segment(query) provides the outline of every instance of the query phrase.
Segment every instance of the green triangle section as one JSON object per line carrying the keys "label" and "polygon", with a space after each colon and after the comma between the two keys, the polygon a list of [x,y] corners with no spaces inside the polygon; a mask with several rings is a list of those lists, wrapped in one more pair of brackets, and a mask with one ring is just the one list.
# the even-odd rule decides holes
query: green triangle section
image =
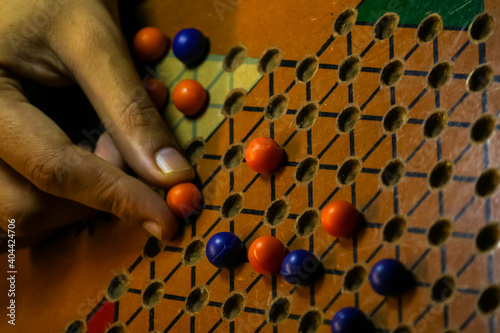
{"label": "green triangle section", "polygon": [[387,12],[394,12],[398,14],[400,18],[400,25],[418,25],[424,18],[433,13],[438,13],[442,18],[445,27],[461,28],[466,27],[471,23],[474,17],[484,11],[484,0],[470,0],[466,1],[448,0],[431,1],[411,0],[388,1],[386,0],[364,0],[358,7],[358,21],[369,22],[376,22],[378,18]]}
{"label": "green triangle section", "polygon": [[231,73],[224,71],[222,65],[225,56],[210,54],[204,62],[199,66],[192,69],[188,68],[174,56],[172,50],[163,61],[158,65],[157,72],[160,79],[169,87],[171,94],[179,82],[185,79],[196,79],[202,86],[206,88],[210,97],[209,104],[205,112],[198,117],[194,118],[187,118],[179,111],[170,100],[163,114],[165,119],[172,130],[181,147],[193,137],[202,137],[205,139],[213,133],[224,119],[221,109],[227,94],[234,88],[242,88],[248,92],[259,82],[262,76],[257,70],[258,58],[246,58],[245,61],[238,69]]}

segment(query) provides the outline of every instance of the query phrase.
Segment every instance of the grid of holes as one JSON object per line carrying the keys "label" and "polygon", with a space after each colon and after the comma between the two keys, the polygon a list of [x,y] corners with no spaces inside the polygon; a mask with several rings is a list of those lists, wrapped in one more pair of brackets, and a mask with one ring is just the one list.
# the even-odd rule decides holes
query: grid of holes
{"label": "grid of holes", "polygon": [[[441,18],[437,15],[433,14],[422,21],[417,31],[417,38],[420,43],[428,43],[438,36],[443,28]],[[474,92],[483,90],[493,81],[493,73],[490,65],[483,65],[476,68],[469,76],[466,83],[469,91]],[[429,72],[427,79],[428,86],[433,89],[439,90],[452,77],[451,66],[447,61],[435,65]],[[448,161],[440,161],[429,173],[429,183],[432,188],[442,188],[451,180],[453,165]],[[396,86],[404,74],[404,62],[396,59],[387,64],[382,70],[380,80],[382,86]],[[428,117],[424,123],[424,136],[430,138],[437,138],[447,127],[447,115],[443,112],[438,111]],[[399,18],[395,13],[387,13],[375,25],[375,39],[383,39],[390,37],[396,31]],[[339,67],[339,82],[349,82],[354,80],[361,70],[362,62],[358,56],[349,56]],[[388,132],[394,132],[407,122],[407,107],[399,106],[390,110],[384,120],[384,129]],[[298,63],[297,70],[297,81],[306,83],[312,79],[318,68],[318,61],[316,57],[308,56]],[[337,178],[340,185],[348,185],[352,183],[361,168],[361,164],[355,159],[348,159],[340,168]],[[471,130],[471,139],[482,143],[490,137],[494,129],[490,118],[477,120]],[[354,24],[355,18],[357,14],[356,10],[348,9],[339,16],[333,28],[335,34],[344,35],[348,33]],[[489,196],[495,191],[498,185],[498,173],[491,169],[489,175],[486,171],[480,178],[485,178],[484,184],[489,183],[494,185],[481,185],[479,180],[476,188],[477,196]],[[387,167],[381,174],[383,179],[390,179],[382,182],[387,186],[392,186],[398,183],[404,172],[404,166],[402,162],[392,169]],[[341,133],[351,132],[359,116],[354,108],[352,113],[345,116],[341,112],[337,126],[337,130]],[[449,231],[434,228],[434,233],[440,233],[432,237],[447,239]],[[307,130],[314,125],[315,117],[305,126]],[[482,135],[474,134],[487,127],[487,133]],[[298,127],[302,129],[300,122],[296,121]],[[481,36],[490,35],[483,32]],[[394,172],[402,169],[402,172]],[[476,24],[476,20],[471,26]],[[388,177],[383,176],[388,173]]]}
{"label": "grid of holes", "polygon": [[[480,65],[470,74],[466,82],[468,90],[472,92],[482,91],[488,87],[493,80],[493,69],[488,65]],[[417,38],[420,43],[426,43],[432,41],[443,29],[441,18],[437,14],[432,14],[421,22],[417,31]],[[469,36],[473,42],[481,42],[487,39],[491,34],[493,25],[491,16],[487,14],[480,14],[469,27]],[[500,181],[500,175],[497,169],[489,169],[481,174],[476,184],[476,194],[481,197],[488,197],[495,192]],[[395,32],[399,18],[393,13],[387,13],[376,22],[374,32],[374,38],[380,40],[388,38]],[[479,312],[490,313],[499,306],[500,292],[497,286],[491,286],[482,292],[478,302]],[[361,63],[360,59],[351,57],[345,59],[339,70],[339,82],[352,81],[359,73]],[[302,71],[301,75],[307,74],[301,78],[297,77],[299,81],[306,82],[312,79],[317,69],[318,62],[316,57],[307,57],[299,62],[297,69]],[[449,68],[445,66],[443,71],[436,70],[437,64],[430,72],[428,79],[428,84],[431,88],[438,89],[449,79]],[[396,73],[401,69],[402,63],[394,65],[384,67],[381,77],[381,84],[391,86],[397,84],[401,74]],[[401,127],[406,121],[406,112],[394,112],[394,119],[386,126],[384,121],[384,130],[393,131]],[[279,302],[279,306],[287,308],[285,313],[289,313],[289,300],[285,298],[280,298],[275,300],[268,311],[272,313]],[[208,289],[197,287],[193,291],[207,296],[203,297],[203,302],[208,302]],[[343,28],[348,30],[340,32],[334,29],[337,34],[342,35],[347,34],[355,23],[349,22]],[[411,332],[414,328],[407,326],[400,326],[393,332]],[[491,136],[491,133],[484,138],[476,139],[471,132],[471,139],[481,143]],[[353,13],[357,15],[356,10],[340,14],[347,15],[347,20],[352,20]],[[162,282],[153,282],[145,290],[157,285],[161,286]],[[434,134],[440,130],[432,127],[428,133]],[[276,323],[276,318],[268,317],[269,321]],[[109,329],[122,329],[119,324]],[[473,126],[481,126],[480,119]],[[349,163],[359,165],[350,159]],[[392,72],[390,68],[395,68],[397,72]],[[498,243],[499,237],[492,241]],[[486,125],[490,123],[483,120]],[[265,52],[265,56],[270,56]],[[386,75],[384,80],[384,70]],[[435,121],[439,124],[443,122]],[[481,240],[476,239],[476,243]]]}

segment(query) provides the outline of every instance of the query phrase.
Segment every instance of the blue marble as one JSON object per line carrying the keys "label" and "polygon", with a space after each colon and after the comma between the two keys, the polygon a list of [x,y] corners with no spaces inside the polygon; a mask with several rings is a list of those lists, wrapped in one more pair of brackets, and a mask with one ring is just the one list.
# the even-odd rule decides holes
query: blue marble
{"label": "blue marble", "polygon": [[174,38],[172,45],[173,52],[176,57],[185,64],[189,66],[193,65],[201,61],[206,55],[209,43],[207,38],[202,34],[202,32],[195,28],[187,28],[179,31]]}
{"label": "blue marble", "polygon": [[413,274],[399,260],[393,259],[382,259],[373,266],[369,275],[369,280],[372,287],[375,292],[383,296],[396,297],[400,296],[413,286],[415,282]]}
{"label": "blue marble", "polygon": [[332,333],[371,333],[375,332],[375,328],[372,322],[362,311],[357,308],[353,307],[347,307],[338,311],[334,316],[331,322],[331,329]]}
{"label": "blue marble", "polygon": [[219,268],[231,268],[237,265],[242,259],[243,245],[239,237],[232,233],[228,232],[220,232],[213,235],[206,244],[206,254],[208,259],[211,264]]}
{"label": "blue marble", "polygon": [[317,277],[323,272],[323,267],[320,261],[311,252],[301,249],[290,252],[285,258],[282,264],[281,270],[281,274],[288,283],[296,285],[307,285],[312,284]]}

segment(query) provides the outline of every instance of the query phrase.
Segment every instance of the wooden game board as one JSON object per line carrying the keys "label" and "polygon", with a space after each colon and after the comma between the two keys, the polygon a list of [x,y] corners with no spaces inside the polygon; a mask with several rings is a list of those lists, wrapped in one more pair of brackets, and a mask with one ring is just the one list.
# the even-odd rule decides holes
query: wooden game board
{"label": "wooden game board", "polygon": [[[382,1],[232,1],[198,2],[198,6],[151,0],[140,6],[146,20],[172,34],[183,27],[198,26],[211,38],[212,53],[222,55],[238,44],[245,44],[250,58],[233,74],[221,72],[224,77],[250,75],[238,85],[228,84],[212,95],[213,110],[222,106],[231,89],[241,87],[247,91],[242,110],[229,117],[217,116],[209,125],[189,123],[190,135],[200,137],[196,141],[180,140],[187,143],[197,172],[197,182],[203,190],[206,206],[196,222],[185,226],[182,236],[167,244],[159,243],[133,226],[105,220],[82,230],[71,228],[35,248],[18,252],[18,264],[24,271],[19,277],[18,332],[58,332],[76,328],[75,320],[91,332],[118,332],[287,332],[317,326],[319,332],[330,332],[329,323],[336,311],[346,306],[357,306],[372,318],[379,332],[499,332],[499,311],[485,314],[482,309],[498,300],[500,265],[498,250],[480,251],[486,245],[478,231],[490,227],[482,235],[493,236],[500,218],[498,184],[499,151],[500,69],[500,7],[496,1],[430,1],[417,6],[406,0],[389,5]],[[322,261],[326,273],[311,287],[294,287],[278,276],[260,276],[246,262],[231,270],[213,268],[203,253],[205,243],[215,232],[234,231],[248,247],[258,236],[271,234],[282,240],[289,250],[309,249]],[[373,293],[365,274],[379,259],[397,258],[416,274],[417,286],[400,298],[386,298]],[[366,227],[351,239],[334,239],[317,224],[316,213],[333,199],[350,201],[365,215]],[[287,156],[286,164],[273,176],[258,175],[237,158],[241,148],[257,136],[270,136],[283,146]],[[488,12],[497,23],[485,43],[470,38],[467,27],[481,12]],[[416,40],[420,21],[434,12],[441,16],[444,26],[437,37],[427,42]],[[374,25],[388,10],[399,13],[399,24],[391,38],[374,40]],[[283,59],[271,74],[257,74],[257,60],[270,46],[280,48]],[[348,34],[338,35],[331,30],[338,15],[350,7],[357,8],[357,20]],[[452,63],[449,81],[435,90],[427,82],[432,68],[440,62]],[[283,114],[272,122],[264,115],[271,97],[281,94],[288,103]],[[305,84],[295,78],[302,59],[319,67]],[[493,72],[487,88],[474,92],[483,84],[469,75],[485,63],[483,78]],[[403,63],[402,76],[381,74],[389,62],[397,70]],[[167,84],[193,72],[163,77]],[[170,67],[169,57],[159,66],[159,73]],[[213,83],[212,70],[199,80]],[[175,117],[170,104],[165,117]],[[339,79],[354,74],[354,78],[343,83]],[[165,23],[165,14],[178,13]],[[344,69],[347,62],[359,68]],[[382,75],[391,86],[381,84]],[[149,308],[157,294],[160,300]]]}

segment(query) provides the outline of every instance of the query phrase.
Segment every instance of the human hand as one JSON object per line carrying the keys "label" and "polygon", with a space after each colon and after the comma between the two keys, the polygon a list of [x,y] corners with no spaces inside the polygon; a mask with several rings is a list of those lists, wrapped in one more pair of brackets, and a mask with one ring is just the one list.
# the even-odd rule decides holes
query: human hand
{"label": "human hand", "polygon": [[[119,167],[125,162],[146,182],[160,188],[167,188],[177,183],[192,179],[195,173],[184,157],[180,154],[175,140],[149,98],[131,60],[126,43],[120,31],[117,0],[0,0],[0,143],[0,226],[5,230],[8,219],[16,218],[16,235],[21,236],[32,236],[75,221],[90,213],[90,208],[112,213],[121,220],[140,224],[148,231],[159,238],[171,239],[177,231],[177,221],[163,199],[147,185],[123,172]],[[74,145],[63,131],[41,111],[30,104],[22,92],[18,78],[28,78],[49,85],[61,85],[77,82],[90,100],[107,131],[99,140],[93,153]]]}

